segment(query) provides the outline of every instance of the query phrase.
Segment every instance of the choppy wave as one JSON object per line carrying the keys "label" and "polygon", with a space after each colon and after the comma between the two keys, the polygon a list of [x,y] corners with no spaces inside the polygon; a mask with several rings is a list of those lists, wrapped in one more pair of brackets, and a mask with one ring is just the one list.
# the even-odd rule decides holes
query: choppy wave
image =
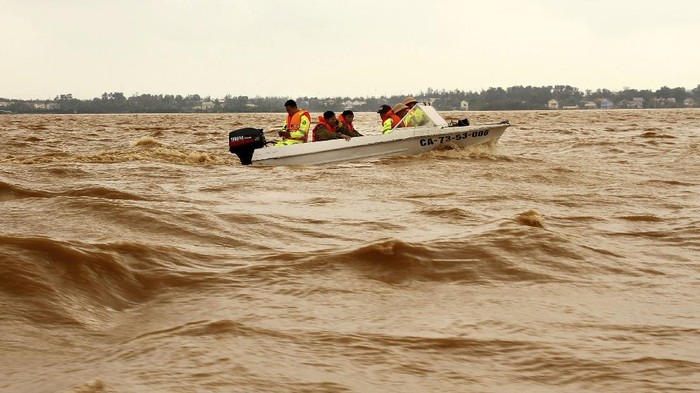
{"label": "choppy wave", "polygon": [[676,139],[677,137],[668,134],[657,132],[659,130],[649,130],[639,135],[643,138],[651,138],[672,139]]}
{"label": "choppy wave", "polygon": [[29,158],[7,158],[0,161],[7,163],[32,164],[61,163],[122,163],[138,161],[149,162],[163,162],[184,165],[230,165],[237,161],[227,155],[195,150],[165,146],[153,139],[138,140],[132,149],[120,150],[111,150],[85,155],[74,155],[64,152],[55,152]]}
{"label": "choppy wave", "polygon": [[133,146],[160,146],[161,144],[159,141],[152,137],[143,137],[133,143]]}
{"label": "choppy wave", "polygon": [[153,162],[163,162],[186,165],[231,165],[235,161],[228,156],[214,153],[165,146],[154,140],[155,141],[137,142],[137,147],[144,146],[148,149],[118,150],[106,151],[93,155],[79,156],[75,157],[75,161],[89,163],[117,163],[138,161]]}
{"label": "choppy wave", "polygon": [[407,243],[397,240],[386,240],[323,258],[324,261],[329,259],[336,263],[357,271],[365,276],[385,282],[393,283],[417,280],[438,281],[469,282],[473,283],[499,281],[536,281],[553,279],[548,275],[510,261],[501,259],[488,247],[458,241],[446,243],[436,242],[432,245]]}
{"label": "choppy wave", "polygon": [[221,276],[216,272],[202,270],[192,262],[207,257],[175,248],[133,243],[86,244],[39,237],[21,237],[1,236],[0,241],[4,246],[0,251],[0,262],[5,273],[0,288],[4,294],[12,296],[17,304],[25,304],[20,315],[36,323],[93,324],[103,312],[123,310],[143,303],[160,293],[177,288],[192,288],[201,285],[214,285]]}
{"label": "choppy wave", "polygon": [[[233,265],[220,257],[186,251],[178,248],[136,243],[114,243],[92,244],[43,238],[14,237],[4,236],[0,240],[5,246],[0,254],[5,276],[2,291],[18,298],[32,298],[33,306],[25,310],[25,317],[37,322],[87,323],[93,316],[92,311],[83,316],[78,310],[121,310],[141,304],[159,294],[180,288],[188,291],[205,286],[214,286],[226,283],[265,280],[274,277],[298,277],[343,272],[391,284],[421,281],[465,283],[476,285],[498,285],[508,282],[563,282],[578,281],[594,275],[603,268],[625,275],[624,270],[602,264],[595,266],[573,262],[586,260],[589,254],[611,256],[584,244],[575,244],[551,232],[532,233],[504,221],[484,232],[467,238],[442,239],[416,243],[392,239],[380,240],[345,250],[329,250],[312,253],[287,253],[264,256],[261,263]],[[523,225],[535,231],[543,231],[532,224],[530,216]],[[516,238],[523,239],[517,248],[510,244]],[[539,260],[538,264],[525,262],[534,256]],[[520,215],[512,223],[520,223]],[[524,216],[537,215],[531,211]],[[222,263],[219,270],[213,268]]]}
{"label": "choppy wave", "polygon": [[47,196],[49,194],[41,191],[34,190],[0,181],[0,201],[2,201],[20,198],[41,197]]}
{"label": "choppy wave", "polygon": [[544,226],[543,222],[544,222],[543,218],[534,210],[530,210],[520,214],[516,217],[516,221],[522,224],[534,227],[538,227],[543,228]]}
{"label": "choppy wave", "polygon": [[70,389],[65,391],[64,393],[101,393],[105,392],[106,393],[112,389],[108,390],[107,391],[107,387],[103,381],[99,379],[93,379]]}
{"label": "choppy wave", "polygon": [[59,192],[33,189],[7,183],[0,181],[0,201],[4,201],[25,198],[49,198],[63,196],[86,197],[121,200],[146,200],[143,196],[106,187],[99,186],[73,189]]}
{"label": "choppy wave", "polygon": [[[437,151],[421,155],[312,167],[241,168],[226,150],[226,131],[240,126],[257,126],[273,137],[281,114],[11,116],[2,124],[5,147],[0,154],[0,296],[4,314],[0,326],[0,391],[120,392],[125,391],[500,391],[693,391],[698,384],[697,274],[700,244],[697,196],[700,110],[679,111],[556,111],[449,113],[450,118],[470,117],[473,123],[491,123],[509,117],[514,122],[496,146]],[[358,113],[355,120],[361,132],[377,132],[377,113]]]}
{"label": "choppy wave", "polygon": [[[404,283],[418,281],[451,282],[484,285],[497,285],[508,282],[586,282],[602,271],[623,276],[637,276],[638,272],[621,264],[622,256],[612,251],[593,246],[584,240],[570,239],[542,229],[542,218],[531,210],[518,216],[512,222],[504,221],[493,224],[479,233],[465,238],[437,239],[424,242],[408,242],[395,239],[380,240],[351,249],[319,252],[315,255],[287,253],[266,257],[268,268],[276,263],[284,263],[286,273],[293,274],[314,272],[320,274],[340,270],[355,272],[363,277],[388,283]],[[537,260],[536,264],[523,262],[533,258]],[[596,264],[582,263],[590,259],[596,260]],[[293,265],[292,272],[286,269]],[[520,226],[535,228],[526,229]]]}

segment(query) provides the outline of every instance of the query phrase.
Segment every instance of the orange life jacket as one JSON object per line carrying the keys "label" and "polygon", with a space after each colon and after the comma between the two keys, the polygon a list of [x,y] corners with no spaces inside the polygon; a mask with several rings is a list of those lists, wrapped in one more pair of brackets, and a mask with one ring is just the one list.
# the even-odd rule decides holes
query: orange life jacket
{"label": "orange life jacket", "polygon": [[394,128],[401,127],[402,125],[401,118],[394,113],[393,110],[388,110],[385,114],[381,116],[382,122],[384,122],[388,119],[391,118],[393,119],[392,125],[392,129]]}
{"label": "orange life jacket", "polygon": [[296,131],[300,130],[302,115],[308,118],[310,123],[311,118],[310,114],[307,110],[303,109],[298,109],[294,114],[290,115],[288,114],[285,124],[288,132]]}
{"label": "orange life jacket", "polygon": [[354,132],[355,131],[354,126],[346,121],[345,117],[342,114],[338,116],[338,118],[339,122],[343,124],[352,132]]}
{"label": "orange life jacket", "polygon": [[326,129],[332,132],[336,132],[336,127],[332,126],[327,122],[323,116],[319,116],[318,118],[319,122],[313,129],[309,134],[309,138],[307,138],[307,142],[313,142],[318,140],[317,133],[318,129],[323,125]]}

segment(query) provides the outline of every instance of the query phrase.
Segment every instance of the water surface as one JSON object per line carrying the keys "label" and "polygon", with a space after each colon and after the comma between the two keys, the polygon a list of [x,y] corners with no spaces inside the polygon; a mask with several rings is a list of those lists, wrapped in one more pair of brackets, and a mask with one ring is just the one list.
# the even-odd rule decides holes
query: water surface
{"label": "water surface", "polygon": [[[471,123],[512,122],[496,147],[434,152],[418,156],[308,167],[243,167],[227,154],[227,131],[245,126],[271,127],[283,121],[282,114],[124,115],[8,115],[0,117],[0,267],[4,275],[0,283],[0,392],[326,392],[700,391],[700,110],[469,112]],[[376,113],[357,114],[358,129],[369,134],[379,127]],[[449,112],[447,119],[463,118],[465,113]]]}

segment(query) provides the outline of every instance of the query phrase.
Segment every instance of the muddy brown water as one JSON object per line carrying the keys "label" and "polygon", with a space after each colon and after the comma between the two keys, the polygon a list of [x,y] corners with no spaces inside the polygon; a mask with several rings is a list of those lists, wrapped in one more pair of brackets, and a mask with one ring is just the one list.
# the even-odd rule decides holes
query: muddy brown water
{"label": "muddy brown water", "polygon": [[[227,131],[246,126],[271,127],[283,121],[283,114],[119,115],[0,115],[0,308],[0,392],[423,392],[700,391],[700,110],[678,110],[560,111],[443,113],[450,121],[467,115],[474,124],[510,120],[512,124],[495,148],[438,151],[416,156],[307,167],[241,167],[227,152]],[[359,113],[356,121],[361,133],[377,133],[377,114]]]}

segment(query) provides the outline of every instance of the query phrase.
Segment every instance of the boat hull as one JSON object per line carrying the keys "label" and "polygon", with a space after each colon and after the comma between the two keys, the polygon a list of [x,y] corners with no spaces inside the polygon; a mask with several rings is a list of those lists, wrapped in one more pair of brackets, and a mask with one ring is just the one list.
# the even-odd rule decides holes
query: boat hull
{"label": "boat hull", "polygon": [[253,165],[314,165],[395,156],[420,154],[434,149],[452,147],[464,147],[483,144],[495,143],[510,124],[496,124],[491,125],[456,127],[421,127],[398,129],[389,134],[365,136],[353,138],[348,141],[342,139],[285,146],[266,147],[255,151],[252,160]]}

